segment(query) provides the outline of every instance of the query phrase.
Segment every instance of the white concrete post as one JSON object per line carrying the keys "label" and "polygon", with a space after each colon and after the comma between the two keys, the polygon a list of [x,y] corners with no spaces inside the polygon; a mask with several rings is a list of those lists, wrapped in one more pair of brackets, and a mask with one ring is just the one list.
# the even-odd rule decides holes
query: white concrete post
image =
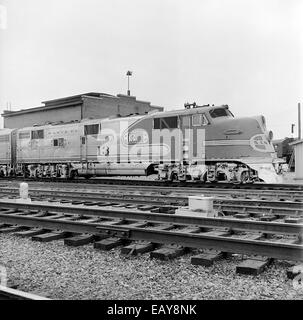
{"label": "white concrete post", "polygon": [[28,184],[26,183],[20,183],[20,198],[25,200],[28,199]]}

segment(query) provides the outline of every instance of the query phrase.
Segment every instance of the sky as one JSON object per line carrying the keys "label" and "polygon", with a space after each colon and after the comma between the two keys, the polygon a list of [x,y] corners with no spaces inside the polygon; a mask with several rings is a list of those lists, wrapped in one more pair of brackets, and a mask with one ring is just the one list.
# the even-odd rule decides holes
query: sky
{"label": "sky", "polygon": [[297,124],[297,104],[303,100],[303,0],[84,0],[0,0],[0,111],[5,110],[9,101],[13,110],[17,110],[40,106],[42,101],[88,92],[102,92],[116,95],[127,91],[127,70],[134,71],[130,81],[131,94],[142,100],[149,101],[155,105],[163,106],[168,110],[182,108],[185,102],[196,102],[200,104],[228,104],[235,116],[243,117],[263,114],[266,118],[268,128],[274,132],[274,139],[290,136],[291,123]]}

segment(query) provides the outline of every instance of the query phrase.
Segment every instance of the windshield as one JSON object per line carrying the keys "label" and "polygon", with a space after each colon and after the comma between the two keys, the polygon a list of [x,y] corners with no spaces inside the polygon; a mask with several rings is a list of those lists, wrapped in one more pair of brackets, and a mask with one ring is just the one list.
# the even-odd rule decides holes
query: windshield
{"label": "windshield", "polygon": [[217,109],[210,110],[209,113],[212,118],[225,117],[233,117],[232,113],[229,110],[225,108],[215,108]]}

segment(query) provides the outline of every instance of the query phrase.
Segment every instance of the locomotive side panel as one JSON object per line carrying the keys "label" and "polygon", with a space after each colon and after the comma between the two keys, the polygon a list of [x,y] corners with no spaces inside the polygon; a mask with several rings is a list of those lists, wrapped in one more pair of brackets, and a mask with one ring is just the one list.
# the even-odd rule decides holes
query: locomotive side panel
{"label": "locomotive side panel", "polygon": [[17,157],[18,163],[38,164],[41,163],[59,163],[63,161],[67,161],[71,162],[75,161],[79,161],[80,147],[80,143],[79,124],[71,124],[73,125],[57,126],[47,126],[36,128],[38,127],[27,128],[18,130],[17,143]]}
{"label": "locomotive side panel", "polygon": [[135,142],[136,136],[130,133],[131,129],[134,124],[138,120],[138,116],[133,118],[125,118],[121,119],[105,120],[101,122],[101,130],[100,134],[97,139],[97,150],[98,158],[97,158],[100,163],[125,163],[136,162],[140,161],[136,154],[135,150],[133,148],[136,144]]}
{"label": "locomotive side panel", "polygon": [[2,172],[10,172],[16,162],[18,168],[17,173],[35,177],[48,176],[73,177],[78,174],[87,177],[95,175],[142,175],[151,173],[154,167],[158,169],[159,177],[166,179],[200,179],[204,181],[238,181],[250,182],[260,178],[267,181],[272,178],[276,179],[274,164],[276,156],[271,140],[271,134],[267,131],[264,117],[234,118],[227,106],[215,107],[197,108],[164,112],[158,112],[142,116],[134,116],[121,118],[84,120],[76,123],[57,124],[25,128],[17,130],[17,138],[12,132],[0,131],[0,162]]}
{"label": "locomotive side panel", "polygon": [[2,129],[4,130],[0,130],[0,164],[11,164],[12,157],[12,153],[14,153],[15,152],[11,149],[15,146],[14,145],[12,142],[12,135],[14,131],[15,130],[7,129]]}
{"label": "locomotive side panel", "polygon": [[14,174],[14,169],[16,162],[15,156],[16,152],[16,130],[14,129],[3,129],[1,130],[0,131],[0,176],[10,176]]}
{"label": "locomotive side panel", "polygon": [[131,162],[139,162],[152,163],[159,162],[161,155],[168,153],[164,151],[166,146],[165,141],[160,144],[160,137],[157,137],[157,132],[153,128],[153,123],[152,118],[148,117],[144,117],[130,126],[127,133],[127,138],[124,134],[121,144],[127,147],[129,151],[130,157]]}

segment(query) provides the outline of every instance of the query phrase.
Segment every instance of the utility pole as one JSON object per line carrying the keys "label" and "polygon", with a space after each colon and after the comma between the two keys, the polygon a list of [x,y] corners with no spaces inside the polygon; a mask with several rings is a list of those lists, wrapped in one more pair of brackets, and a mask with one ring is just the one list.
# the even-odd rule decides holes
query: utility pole
{"label": "utility pole", "polygon": [[294,132],[295,124],[291,124],[291,133],[292,139],[294,136]]}
{"label": "utility pole", "polygon": [[298,103],[298,138],[300,141],[301,137],[301,105],[302,104]]}
{"label": "utility pole", "polygon": [[129,88],[130,80],[130,76],[132,76],[132,71],[127,71],[127,74],[126,74],[128,78],[128,88],[127,95],[130,96],[130,86]]}

